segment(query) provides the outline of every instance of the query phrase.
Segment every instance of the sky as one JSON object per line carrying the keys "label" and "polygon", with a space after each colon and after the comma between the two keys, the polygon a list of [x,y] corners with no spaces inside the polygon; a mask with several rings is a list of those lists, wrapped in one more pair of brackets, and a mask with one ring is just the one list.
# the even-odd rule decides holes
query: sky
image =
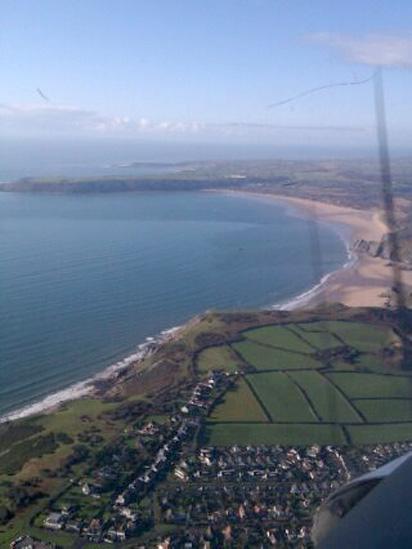
{"label": "sky", "polygon": [[322,146],[365,147],[375,143],[373,91],[372,82],[324,89],[272,108],[268,106],[317,87],[367,79],[379,65],[383,66],[390,143],[394,148],[408,147],[412,137],[412,22],[412,3],[408,0],[346,0],[342,2],[322,0],[2,0],[0,15],[0,139],[76,138],[161,140],[168,142],[248,143],[282,146]]}

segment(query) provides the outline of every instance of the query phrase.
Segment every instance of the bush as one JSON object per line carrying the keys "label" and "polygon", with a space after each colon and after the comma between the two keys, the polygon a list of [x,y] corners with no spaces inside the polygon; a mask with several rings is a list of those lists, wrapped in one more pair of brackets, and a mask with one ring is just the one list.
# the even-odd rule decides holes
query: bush
{"label": "bush", "polygon": [[6,506],[2,505],[0,505],[0,525],[3,525],[10,521],[10,520],[13,516],[13,514]]}
{"label": "bush", "polygon": [[57,442],[61,443],[62,444],[71,444],[75,441],[67,434],[62,432],[60,432],[55,435]]}

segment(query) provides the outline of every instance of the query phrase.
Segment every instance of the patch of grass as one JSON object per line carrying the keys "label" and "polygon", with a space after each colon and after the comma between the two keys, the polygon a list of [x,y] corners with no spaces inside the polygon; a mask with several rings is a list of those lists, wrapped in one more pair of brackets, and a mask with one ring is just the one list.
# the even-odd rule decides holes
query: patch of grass
{"label": "patch of grass", "polygon": [[354,372],[358,371],[359,367],[360,366],[355,363],[353,363],[342,360],[344,359],[340,359],[338,360],[334,360],[332,361],[332,365],[334,370],[353,372]]}
{"label": "patch of grass", "polygon": [[412,421],[412,400],[382,399],[377,400],[359,400],[354,402],[356,406],[365,416],[369,422]]}
{"label": "patch of grass", "polygon": [[267,421],[266,415],[247,384],[244,379],[241,378],[236,385],[225,393],[223,402],[219,403],[213,410],[210,419],[214,421],[227,421],[240,422],[244,421],[263,422]]}
{"label": "patch of grass", "polygon": [[354,362],[350,362],[340,359],[332,361],[334,369],[339,370],[345,370],[349,371],[358,372],[367,371],[373,373],[388,372],[388,369],[383,362],[381,358],[376,355],[369,353],[363,353],[357,357]]}
{"label": "patch of grass", "polygon": [[320,323],[330,332],[335,333],[344,340],[346,344],[351,346],[362,352],[377,352],[384,347],[396,339],[395,334],[391,330],[379,327],[375,325],[358,322],[334,321],[327,321]]}
{"label": "patch of grass", "polygon": [[240,368],[239,361],[228,345],[207,348],[200,353],[197,364],[200,372],[208,372],[214,369],[220,369],[232,372]]}
{"label": "patch of grass", "polygon": [[228,446],[236,444],[243,445],[258,445],[262,444],[271,445],[277,444],[302,446],[315,443],[322,444],[332,444],[341,445],[345,444],[345,438],[341,429],[339,426],[318,424],[308,425],[288,425],[262,424],[249,425],[245,424],[207,424],[205,434],[209,444],[219,446]]}
{"label": "patch of grass", "polygon": [[310,323],[305,323],[292,325],[307,341],[320,350],[324,350],[341,346],[342,344],[329,330],[328,332],[325,322],[314,322]]}
{"label": "patch of grass", "polygon": [[42,431],[43,427],[27,420],[23,422],[16,422],[1,424],[0,427],[0,453],[10,448],[14,444]]}
{"label": "patch of grass", "polygon": [[412,398],[412,379],[405,376],[399,376],[378,374],[341,372],[332,373],[327,374],[328,378],[338,385],[349,398],[371,398],[378,397],[391,398],[395,397]]}
{"label": "patch of grass", "polygon": [[[0,456],[0,474],[8,474],[11,466],[16,479],[24,480],[31,477],[41,475],[41,470],[45,468],[54,469],[60,466],[62,462],[71,452],[72,446],[77,443],[77,436],[81,433],[92,428],[99,429],[99,435],[108,440],[117,433],[123,426],[122,422],[110,423],[100,414],[113,408],[119,404],[109,403],[99,399],[88,398],[66,403],[62,408],[54,412],[27,419],[21,421],[22,425],[32,425],[41,430],[43,437],[53,437],[56,444],[53,452],[30,452],[25,450],[26,444],[28,448],[38,437],[25,439],[22,443],[15,444],[10,453]],[[58,442],[54,437],[60,433],[67,435],[67,443]],[[15,464],[9,463],[12,461],[11,456],[17,456]],[[68,443],[71,438],[74,443]],[[20,446],[23,442],[25,446]],[[30,459],[34,457],[38,459]]]}
{"label": "patch of grass", "polygon": [[233,347],[239,352],[243,359],[258,370],[284,370],[300,368],[316,368],[322,365],[313,358],[307,355],[278,350],[269,348],[250,341],[245,341],[233,344]]}
{"label": "patch of grass", "polygon": [[313,348],[308,344],[306,343],[285,326],[267,326],[261,328],[250,330],[243,332],[243,336],[256,342],[282,348],[287,350],[291,350],[304,353],[309,353],[313,352]]}
{"label": "patch of grass", "polygon": [[166,423],[170,420],[170,417],[166,415],[150,415],[146,417],[146,421],[149,422],[154,422],[162,425]]}
{"label": "patch of grass", "polygon": [[348,426],[346,427],[351,437],[353,444],[366,444],[387,443],[399,441],[407,441],[412,440],[412,423],[394,423],[396,424],[364,425]]}
{"label": "patch of grass", "polygon": [[293,382],[283,372],[268,372],[270,373],[250,374],[247,377],[263,404],[270,414],[274,422],[281,422],[285,421],[290,422],[316,422],[317,419],[310,409],[306,400]]}
{"label": "patch of grass", "polygon": [[290,374],[293,378],[306,393],[313,404],[317,412],[323,421],[329,421],[342,423],[347,422],[362,422],[362,420],[351,405],[335,388],[323,375],[315,371],[303,371],[301,372],[291,372]]}
{"label": "patch of grass", "polygon": [[383,362],[378,356],[370,353],[360,354],[355,363],[355,367],[359,369],[365,369],[373,371],[387,371]]}
{"label": "patch of grass", "polygon": [[97,422],[101,424],[97,426],[103,426],[104,422],[99,422],[97,416],[112,409],[116,406],[112,403],[108,403],[98,399],[86,398],[67,403],[60,409],[53,413],[39,416],[38,423],[50,431],[59,432],[63,432],[73,437],[90,425],[96,425]]}
{"label": "patch of grass", "polygon": [[43,528],[30,527],[25,531],[30,535],[42,541],[53,543],[61,547],[73,547],[74,540],[73,535],[62,531],[56,532],[48,531]]}
{"label": "patch of grass", "polygon": [[53,434],[49,434],[44,436],[42,435],[31,439],[25,440],[13,446],[11,450],[4,453],[0,456],[0,474],[4,474],[11,475],[19,471],[27,461],[33,458],[52,453],[57,449],[58,445]]}

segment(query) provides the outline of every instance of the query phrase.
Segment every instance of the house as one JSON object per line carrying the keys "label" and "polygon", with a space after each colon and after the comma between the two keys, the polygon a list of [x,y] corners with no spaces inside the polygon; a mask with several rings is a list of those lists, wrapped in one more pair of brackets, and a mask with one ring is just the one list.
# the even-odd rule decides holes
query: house
{"label": "house", "polygon": [[90,485],[86,482],[82,485],[81,490],[84,495],[90,495],[91,491],[91,489]]}
{"label": "house", "polygon": [[39,541],[34,538],[30,536],[22,535],[24,536],[20,536],[13,541],[9,544],[10,549],[52,549],[56,546],[50,543]]}
{"label": "house", "polygon": [[121,506],[126,504],[126,500],[128,499],[127,494],[126,492],[125,492],[118,495],[115,502],[116,504]]}
{"label": "house", "polygon": [[65,529],[69,532],[76,533],[80,533],[82,526],[82,524],[80,520],[73,520],[67,523],[66,522]]}
{"label": "house", "polygon": [[143,427],[137,431],[139,435],[140,434],[144,436],[153,436],[159,433],[159,427],[152,422],[149,422]]}
{"label": "house", "polygon": [[126,539],[126,533],[123,529],[119,527],[120,528],[111,527],[107,532],[107,534],[105,540],[109,541],[110,542],[124,542]]}
{"label": "house", "polygon": [[50,529],[54,530],[58,530],[62,529],[64,521],[63,519],[63,515],[60,513],[53,512],[48,515],[44,521],[44,527]]}
{"label": "house", "polygon": [[89,495],[94,498],[98,499],[101,497],[100,494],[100,489],[101,488],[96,485],[90,484],[86,482],[82,485],[81,490],[84,495],[89,496]]}
{"label": "house", "polygon": [[93,518],[95,519],[92,519],[85,531],[86,534],[91,541],[98,542],[101,540],[102,536],[102,528],[101,523],[99,519]]}
{"label": "house", "polygon": [[120,514],[130,520],[134,522],[137,520],[137,515],[132,509],[128,507],[125,507],[120,510]]}
{"label": "house", "polygon": [[174,471],[174,475],[178,478],[183,481],[187,481],[189,478],[187,472],[182,469],[180,466],[176,467]]}

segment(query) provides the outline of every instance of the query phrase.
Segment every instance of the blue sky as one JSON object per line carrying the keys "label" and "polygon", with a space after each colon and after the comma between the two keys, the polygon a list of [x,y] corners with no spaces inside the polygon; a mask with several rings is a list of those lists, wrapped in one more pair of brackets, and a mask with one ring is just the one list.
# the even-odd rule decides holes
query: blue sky
{"label": "blue sky", "polygon": [[[267,105],[318,85],[367,78],[378,63],[385,65],[385,79],[390,136],[394,146],[406,146],[412,136],[412,110],[410,106],[412,87],[412,25],[412,3],[408,0],[376,0],[335,2],[327,0],[3,0],[1,8],[0,59],[1,82],[0,103],[0,136],[74,136],[123,137],[151,139],[264,143],[283,145],[367,145],[374,141],[373,92],[371,84],[333,89],[308,96],[288,105],[268,110]],[[48,99],[41,97],[38,88]]]}

